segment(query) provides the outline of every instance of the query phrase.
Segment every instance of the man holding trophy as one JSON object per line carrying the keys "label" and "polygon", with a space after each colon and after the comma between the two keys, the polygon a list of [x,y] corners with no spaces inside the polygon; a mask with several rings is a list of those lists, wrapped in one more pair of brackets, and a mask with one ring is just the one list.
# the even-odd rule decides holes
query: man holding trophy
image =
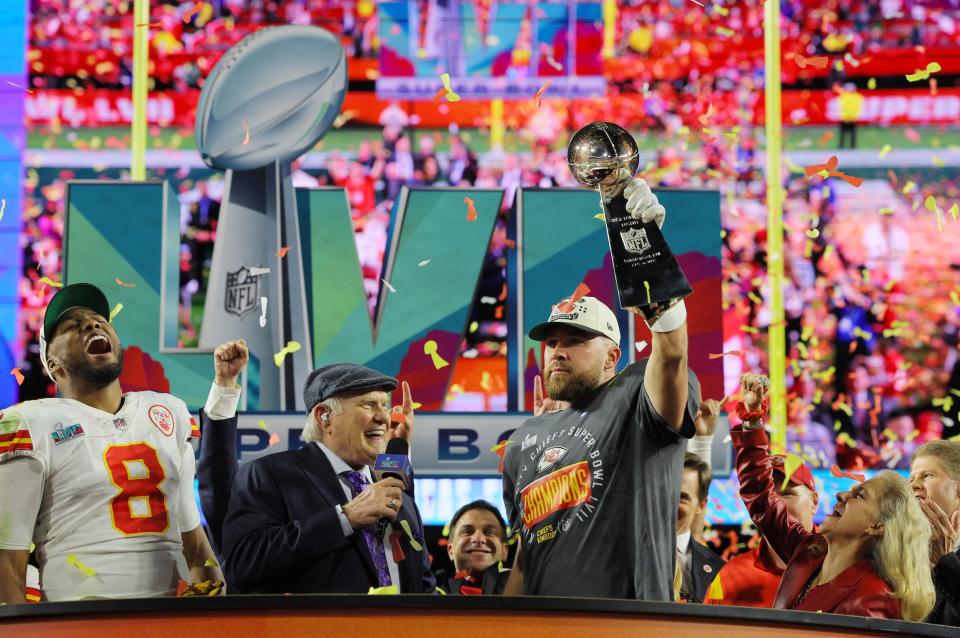
{"label": "man holding trophy", "polygon": [[529,337],[544,342],[544,379],[548,397],[511,437],[515,444],[506,447],[503,476],[504,500],[512,529],[521,533],[518,555],[504,594],[575,596],[671,600],[676,554],[676,523],[685,439],[693,436],[699,401],[699,384],[687,365],[686,310],[682,298],[693,291],[659,230],[666,212],[644,181],[633,177],[638,165],[638,148],[629,133],[614,124],[596,121],[580,130],[571,141],[567,162],[580,183],[601,193],[621,307],[643,315],[653,333],[651,357],[615,372],[621,355],[619,326],[614,312],[592,296],[554,306],[548,320],[532,328]]}

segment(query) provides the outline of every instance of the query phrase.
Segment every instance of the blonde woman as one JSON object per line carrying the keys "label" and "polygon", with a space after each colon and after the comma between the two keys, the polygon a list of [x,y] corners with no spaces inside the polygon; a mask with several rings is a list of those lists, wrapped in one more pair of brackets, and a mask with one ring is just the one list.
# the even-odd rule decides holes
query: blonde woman
{"label": "blonde woman", "polygon": [[935,594],[928,559],[931,528],[907,481],[894,472],[885,472],[837,495],[837,502],[816,534],[807,530],[787,513],[786,506],[774,486],[767,437],[762,425],[767,409],[766,393],[770,382],[759,374],[745,374],[741,381],[743,400],[736,407],[743,424],[732,428],[731,435],[737,454],[737,470],[741,488],[740,493],[755,524],[779,556],[790,557],[773,604],[774,608],[921,621],[925,619],[933,607]]}

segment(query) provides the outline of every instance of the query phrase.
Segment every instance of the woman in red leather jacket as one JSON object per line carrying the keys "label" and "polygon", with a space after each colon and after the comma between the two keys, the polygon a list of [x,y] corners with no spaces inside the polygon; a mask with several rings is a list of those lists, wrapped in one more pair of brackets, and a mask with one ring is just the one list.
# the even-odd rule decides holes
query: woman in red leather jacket
{"label": "woman in red leather jacket", "polygon": [[787,513],[786,506],[774,487],[768,441],[762,419],[766,412],[768,380],[757,374],[744,374],[741,383],[743,401],[736,408],[744,423],[731,429],[731,437],[737,453],[736,461],[741,495],[754,523],[779,556],[790,557],[774,601],[774,608],[921,621],[931,612],[935,598],[928,556],[930,527],[907,481],[895,472],[884,472],[837,495],[837,502],[816,533],[807,530]]}

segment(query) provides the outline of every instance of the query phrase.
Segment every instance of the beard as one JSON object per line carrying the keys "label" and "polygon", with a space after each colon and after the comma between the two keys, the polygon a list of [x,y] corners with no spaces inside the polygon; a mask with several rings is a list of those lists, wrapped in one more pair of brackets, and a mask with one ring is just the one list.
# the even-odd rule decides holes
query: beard
{"label": "beard", "polygon": [[75,379],[81,380],[92,385],[100,387],[104,387],[114,382],[120,377],[123,367],[124,351],[121,349],[116,362],[99,366],[94,366],[84,358],[78,361],[64,362],[64,366],[69,376]]}
{"label": "beard", "polygon": [[546,389],[549,397],[554,400],[574,402],[596,388],[600,380],[602,369],[598,366],[596,370],[577,373],[570,373],[558,377],[552,373],[546,378]]}

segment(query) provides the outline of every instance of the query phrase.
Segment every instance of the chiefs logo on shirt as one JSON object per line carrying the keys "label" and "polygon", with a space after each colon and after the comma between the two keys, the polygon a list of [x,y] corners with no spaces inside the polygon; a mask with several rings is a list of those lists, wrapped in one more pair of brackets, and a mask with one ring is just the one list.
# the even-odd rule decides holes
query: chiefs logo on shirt
{"label": "chiefs logo on shirt", "polygon": [[545,471],[559,461],[566,453],[568,449],[558,446],[546,449],[542,454],[537,464],[537,472],[539,473]]}
{"label": "chiefs logo on shirt", "polygon": [[148,410],[148,416],[151,422],[166,436],[171,436],[174,430],[175,425],[174,418],[170,410],[166,407],[162,405],[152,405]]}

